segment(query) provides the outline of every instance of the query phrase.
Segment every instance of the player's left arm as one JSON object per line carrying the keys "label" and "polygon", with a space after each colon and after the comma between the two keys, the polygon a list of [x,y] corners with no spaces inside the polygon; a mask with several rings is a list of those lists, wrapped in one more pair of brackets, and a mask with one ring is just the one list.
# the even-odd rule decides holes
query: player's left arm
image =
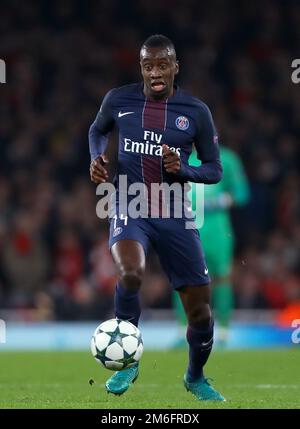
{"label": "player's left arm", "polygon": [[197,122],[197,132],[195,138],[195,145],[198,157],[203,163],[199,166],[190,166],[181,161],[179,156],[165,145],[163,147],[164,166],[165,166],[167,172],[174,173],[186,181],[208,184],[218,183],[222,177],[222,166],[221,164],[217,133],[213,121],[212,116],[207,106],[204,104],[199,106]]}
{"label": "player's left arm", "polygon": [[107,93],[102,102],[101,107],[94,121],[89,129],[89,147],[91,159],[90,168],[90,176],[92,181],[97,184],[107,181],[108,177],[108,173],[106,169],[106,165],[108,162],[105,152],[108,142],[109,135],[113,128],[114,128],[115,122],[112,111],[112,103],[113,95],[115,90],[112,90]]}

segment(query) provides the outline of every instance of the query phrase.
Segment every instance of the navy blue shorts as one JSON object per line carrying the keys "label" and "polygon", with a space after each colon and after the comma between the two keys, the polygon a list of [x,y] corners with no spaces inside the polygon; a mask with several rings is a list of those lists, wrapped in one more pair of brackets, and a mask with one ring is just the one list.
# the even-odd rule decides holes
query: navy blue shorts
{"label": "navy blue shorts", "polygon": [[133,219],[129,217],[127,218],[112,218],[110,221],[110,233],[109,244],[110,248],[117,242],[121,240],[134,240],[139,242],[143,247],[146,255],[150,244],[158,254],[161,265],[174,289],[179,289],[183,286],[192,286],[208,284],[210,281],[201,244],[199,233],[197,229],[185,229],[186,219],[166,218],[143,218]]}

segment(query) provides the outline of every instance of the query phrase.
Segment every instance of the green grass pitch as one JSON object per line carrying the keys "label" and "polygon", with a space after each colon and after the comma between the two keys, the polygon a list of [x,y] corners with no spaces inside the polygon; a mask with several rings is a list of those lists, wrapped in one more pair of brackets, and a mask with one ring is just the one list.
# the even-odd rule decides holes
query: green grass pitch
{"label": "green grass pitch", "polygon": [[[277,349],[242,351],[213,351],[206,368],[206,375],[214,380],[212,384],[226,397],[227,402],[223,403],[197,401],[191,394],[185,391],[182,380],[187,360],[187,350],[160,351],[145,351],[141,363],[141,370],[138,381],[121,397],[106,393],[104,386],[105,380],[113,373],[99,366],[89,352],[0,352],[1,375],[0,380],[0,408],[94,408],[98,409],[131,408],[164,408],[168,409],[225,408],[300,408],[300,374],[299,370],[300,354],[300,346],[289,349]],[[89,384],[90,379],[94,379],[94,384]]]}

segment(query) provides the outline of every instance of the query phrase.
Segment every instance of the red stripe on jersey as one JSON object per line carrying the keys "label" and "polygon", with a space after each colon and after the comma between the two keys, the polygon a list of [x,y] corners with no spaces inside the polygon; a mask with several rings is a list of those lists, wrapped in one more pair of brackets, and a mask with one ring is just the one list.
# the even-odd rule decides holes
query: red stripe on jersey
{"label": "red stripe on jersey", "polygon": [[143,124],[144,128],[163,130],[165,129],[166,117],[166,112],[167,100],[159,101],[146,100],[143,113]]}
{"label": "red stripe on jersey", "polygon": [[[143,179],[148,191],[148,203],[152,214],[161,216],[163,207],[162,202],[162,195],[160,191],[158,200],[151,201],[151,183],[162,183],[162,157],[142,155],[141,159]],[[156,131],[164,131],[166,127],[167,113],[167,100],[158,101],[146,100],[143,112],[142,124],[144,129]],[[151,142],[155,144],[155,141]]]}

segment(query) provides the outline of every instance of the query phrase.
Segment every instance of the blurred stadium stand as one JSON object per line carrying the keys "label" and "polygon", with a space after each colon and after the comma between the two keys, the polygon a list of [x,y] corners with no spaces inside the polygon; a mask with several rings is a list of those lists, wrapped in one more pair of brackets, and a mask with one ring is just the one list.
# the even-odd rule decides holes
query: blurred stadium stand
{"label": "blurred stadium stand", "polygon": [[[205,101],[212,110],[222,143],[236,150],[242,156],[251,186],[251,201],[249,206],[232,212],[237,239],[234,271],[235,303],[237,309],[267,309],[284,325],[284,314],[300,315],[300,235],[299,150],[300,128],[300,87],[291,82],[291,61],[299,56],[300,36],[300,1],[263,1],[255,2],[211,0],[204,3],[196,0],[176,1],[145,0],[141,2],[125,1],[25,1],[10,0],[1,2],[0,57],[7,63],[7,83],[0,86],[0,307],[6,320],[33,321],[102,320],[112,315],[115,274],[107,247],[107,222],[98,220],[95,210],[97,199],[94,186],[89,179],[88,129],[96,114],[103,96],[110,88],[140,80],[138,57],[139,47],[146,37],[157,32],[165,34],[175,41],[181,68],[178,83]],[[170,288],[155,258],[151,255],[142,295],[144,307],[151,311],[171,308]],[[115,168],[111,162],[111,176]],[[116,150],[111,148],[112,157]]]}

